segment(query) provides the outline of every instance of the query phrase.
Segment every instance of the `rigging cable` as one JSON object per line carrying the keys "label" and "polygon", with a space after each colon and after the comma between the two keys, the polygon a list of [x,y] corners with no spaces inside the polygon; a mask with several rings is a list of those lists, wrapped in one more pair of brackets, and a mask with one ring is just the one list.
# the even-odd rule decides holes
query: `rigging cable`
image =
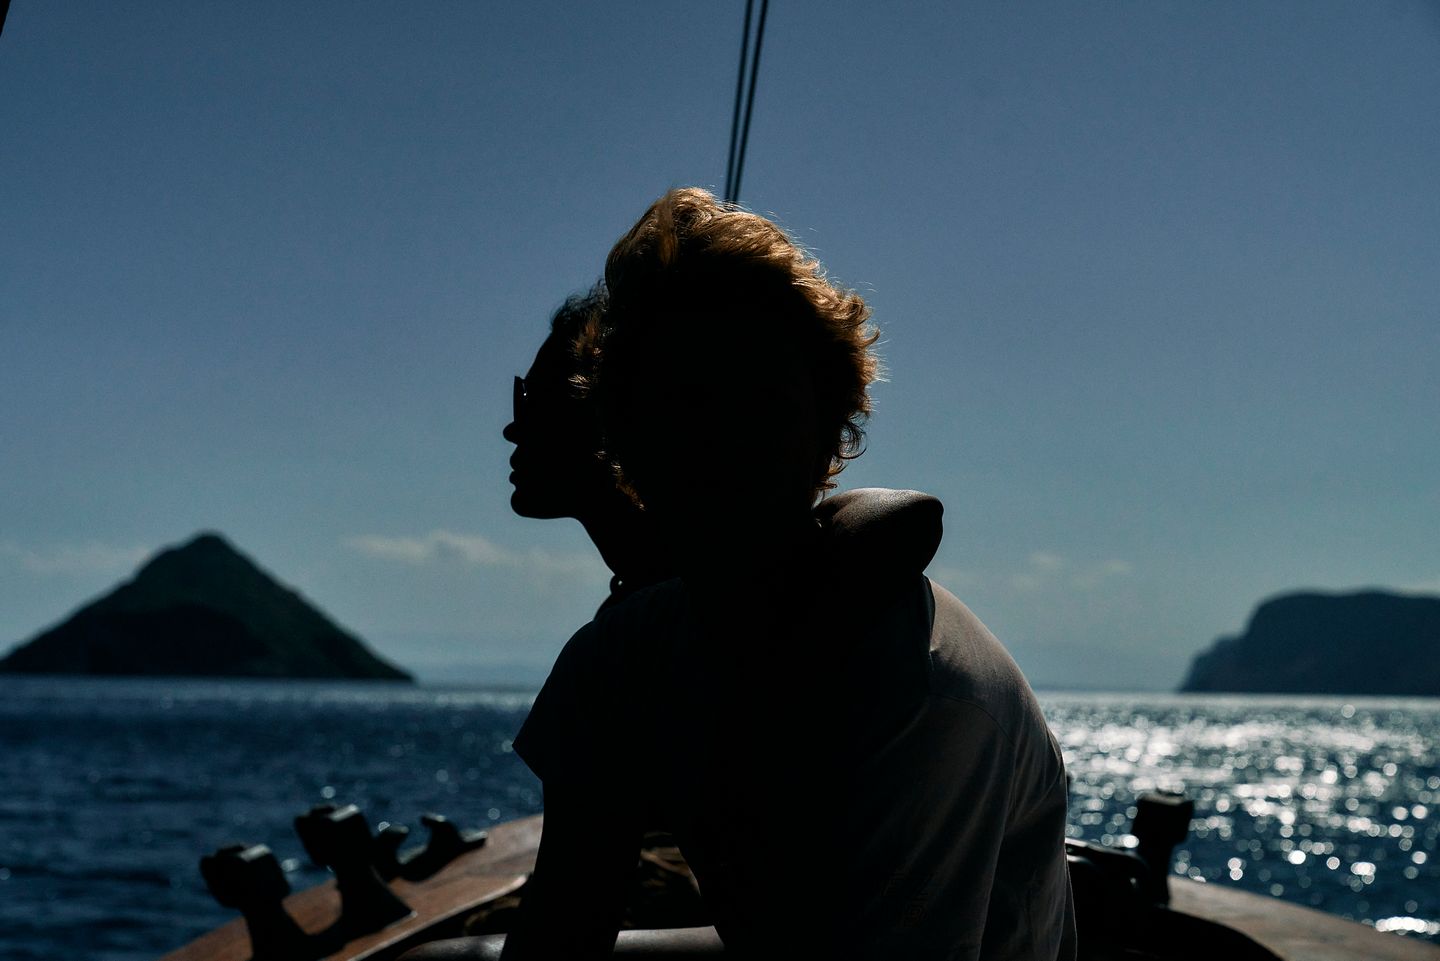
{"label": "rigging cable", "polygon": [[[747,0],[742,33],[742,40],[726,175],[724,199],[732,204],[738,201],[755,95],[756,84],[768,8],[769,0],[762,0],[754,40],[753,55],[750,49],[750,32],[754,0]],[[747,79],[747,62],[750,71]]]}

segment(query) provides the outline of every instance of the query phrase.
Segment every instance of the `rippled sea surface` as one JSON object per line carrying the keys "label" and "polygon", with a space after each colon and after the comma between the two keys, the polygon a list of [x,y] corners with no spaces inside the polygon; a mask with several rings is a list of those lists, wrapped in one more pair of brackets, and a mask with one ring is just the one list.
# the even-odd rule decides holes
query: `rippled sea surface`
{"label": "rippled sea surface", "polygon": [[[434,809],[470,826],[537,812],[539,787],[509,748],[530,701],[526,694],[365,684],[63,679],[0,677],[0,957],[21,961],[66,957],[114,961],[151,960],[233,916],[210,900],[196,869],[198,855],[230,842],[269,843],[300,888],[324,877],[306,864],[289,822],[309,805],[332,799],[360,804],[372,820],[416,824],[418,813]],[[1177,870],[1212,883],[1233,884],[1415,936],[1440,939],[1440,702],[1154,695],[1043,695],[1072,773],[1072,834],[1124,846],[1135,796],[1153,788],[1183,790],[1197,803],[1190,839],[1177,857]]]}
{"label": "rippled sea surface", "polygon": [[1072,836],[1123,846],[1135,843],[1127,832],[1136,796],[1155,789],[1181,791],[1196,803],[1189,841],[1177,851],[1176,870],[1190,877],[1264,893],[1399,933],[1440,941],[1440,701],[1197,695],[1044,697],[1047,716],[1061,741],[1072,782],[1070,817]]}

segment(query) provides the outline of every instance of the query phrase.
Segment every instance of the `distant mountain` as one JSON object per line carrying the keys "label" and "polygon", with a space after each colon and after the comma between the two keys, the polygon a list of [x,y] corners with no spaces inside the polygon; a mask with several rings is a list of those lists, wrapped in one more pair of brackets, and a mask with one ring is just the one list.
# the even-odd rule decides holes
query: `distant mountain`
{"label": "distant mountain", "polygon": [[165,550],[142,567],[135,577],[19,647],[0,661],[0,672],[57,674],[222,676],[278,678],[412,680],[409,674],[374,655],[362,642],[239,553],[217,533],[203,533],[181,546]]}
{"label": "distant mountain", "polygon": [[1275,597],[1259,604],[1242,636],[1218,639],[1212,648],[1196,656],[1181,691],[1272,692],[1412,696],[1440,696],[1440,598],[1367,591],[1347,594],[1297,593]]}

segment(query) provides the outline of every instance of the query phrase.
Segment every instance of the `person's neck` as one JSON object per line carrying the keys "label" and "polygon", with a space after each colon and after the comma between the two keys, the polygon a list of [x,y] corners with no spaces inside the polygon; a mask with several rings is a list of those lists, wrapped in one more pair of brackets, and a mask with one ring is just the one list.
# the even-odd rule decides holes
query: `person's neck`
{"label": "person's neck", "polygon": [[577,517],[599,552],[603,561],[619,581],[632,588],[672,577],[675,572],[666,552],[652,532],[647,517],[620,494],[617,499],[598,504]]}
{"label": "person's neck", "polygon": [[797,563],[804,565],[804,559],[814,548],[818,532],[816,521],[808,509],[802,512],[764,519],[750,518],[744,523],[738,522],[718,525],[710,531],[686,537],[679,553],[680,575],[695,586],[719,583],[730,584],[738,574],[754,585],[777,583],[795,575]]}

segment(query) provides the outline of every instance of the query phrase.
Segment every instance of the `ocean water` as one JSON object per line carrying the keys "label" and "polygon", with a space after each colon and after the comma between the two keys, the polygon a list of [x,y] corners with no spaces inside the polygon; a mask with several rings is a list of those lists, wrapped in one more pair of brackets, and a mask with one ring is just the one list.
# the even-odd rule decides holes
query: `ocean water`
{"label": "ocean water", "polygon": [[1394,932],[1440,942],[1440,698],[1410,700],[1198,695],[1076,695],[1042,698],[1071,775],[1070,834],[1123,847],[1135,844],[1127,832],[1136,796],[1155,789],[1181,791],[1196,802],[1189,840],[1177,849],[1175,871],[1211,883],[1228,884],[1302,904]]}
{"label": "ocean water", "polygon": [[[149,961],[233,916],[210,899],[197,870],[198,856],[223,844],[264,842],[277,852],[297,889],[324,878],[306,863],[290,821],[309,806],[329,800],[359,803],[371,820],[416,824],[420,812],[436,810],[469,827],[538,812],[540,788],[509,747],[530,702],[524,693],[364,684],[68,679],[0,677],[0,957],[14,961],[66,957],[113,961]],[[1416,937],[1440,941],[1440,702],[1207,696],[1041,695],[1073,776],[1071,819],[1074,836],[1123,846],[1136,795],[1155,788],[1183,790],[1197,802],[1190,840],[1178,852],[1177,872],[1262,892]]]}

